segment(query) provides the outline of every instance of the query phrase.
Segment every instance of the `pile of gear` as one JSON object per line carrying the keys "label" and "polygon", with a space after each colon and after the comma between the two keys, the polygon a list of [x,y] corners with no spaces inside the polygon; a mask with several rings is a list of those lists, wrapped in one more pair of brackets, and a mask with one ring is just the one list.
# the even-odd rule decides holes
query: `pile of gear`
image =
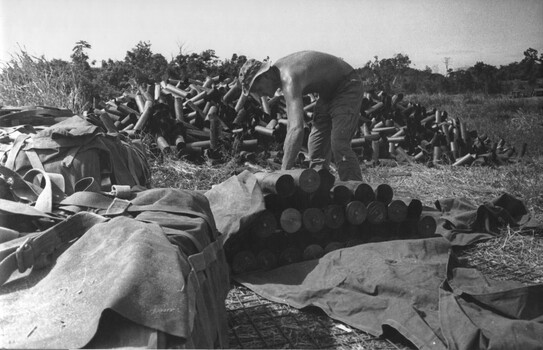
{"label": "pile of gear", "polygon": [[18,108],[3,108],[0,120],[10,125],[0,128],[0,317],[0,347],[11,348],[149,347],[158,348],[182,347],[195,348],[228,347],[225,300],[230,284],[226,260],[207,198],[201,193],[179,189],[148,188],[151,174],[142,142],[111,131],[107,124],[110,120],[93,115],[77,116],[67,110],[31,106]]}

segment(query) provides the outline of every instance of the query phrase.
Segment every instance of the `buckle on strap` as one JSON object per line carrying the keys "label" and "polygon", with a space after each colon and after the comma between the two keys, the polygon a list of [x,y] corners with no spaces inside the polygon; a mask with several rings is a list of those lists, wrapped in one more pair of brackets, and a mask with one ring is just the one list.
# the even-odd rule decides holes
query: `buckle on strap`
{"label": "buckle on strap", "polygon": [[20,246],[16,250],[15,254],[17,262],[18,272],[22,273],[34,265],[34,253],[32,245],[33,238],[30,237]]}
{"label": "buckle on strap", "polygon": [[131,204],[131,202],[127,200],[116,198],[115,197],[103,215],[112,216],[121,215],[125,213],[127,209]]}

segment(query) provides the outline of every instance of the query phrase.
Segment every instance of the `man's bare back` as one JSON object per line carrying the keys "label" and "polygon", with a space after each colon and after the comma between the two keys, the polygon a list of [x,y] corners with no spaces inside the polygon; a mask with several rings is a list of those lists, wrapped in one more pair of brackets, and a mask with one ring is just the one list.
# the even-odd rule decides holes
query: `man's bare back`
{"label": "man's bare back", "polygon": [[327,99],[331,97],[337,87],[348,74],[353,71],[353,67],[338,57],[325,53],[313,51],[300,51],[282,58],[275,62],[274,66],[279,68],[283,90],[287,89],[291,83],[297,85],[292,87],[303,95],[310,93],[318,93],[321,98]]}
{"label": "man's bare back", "polygon": [[310,93],[318,94],[312,126],[308,141],[308,150],[312,164],[322,163],[327,166],[333,154],[341,181],[362,179],[360,168],[357,157],[351,147],[350,142],[358,125],[358,118],[362,95],[361,79],[353,68],[339,57],[316,51],[300,51],[282,58],[273,64],[250,59],[241,68],[238,76],[244,95],[251,93],[257,96],[272,96],[281,88],[285,100],[288,123],[288,128],[284,143],[284,152],[282,169],[286,170],[293,167],[298,153],[301,149],[305,131],[303,96]]}

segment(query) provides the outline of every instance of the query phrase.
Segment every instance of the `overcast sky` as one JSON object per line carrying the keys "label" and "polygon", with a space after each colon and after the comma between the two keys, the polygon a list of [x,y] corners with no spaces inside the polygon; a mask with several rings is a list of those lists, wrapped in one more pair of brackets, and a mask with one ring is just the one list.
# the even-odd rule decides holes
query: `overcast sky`
{"label": "overcast sky", "polygon": [[444,73],[444,57],[450,57],[450,68],[470,66],[479,61],[498,66],[522,60],[524,50],[530,47],[543,52],[543,0],[537,0],[233,0],[0,0],[0,61],[5,61],[21,47],[35,55],[68,60],[75,42],[83,39],[93,46],[88,52],[91,59],[99,61],[110,58],[120,60],[140,41],[149,41],[153,52],[163,54],[168,60],[178,54],[181,46],[183,53],[199,52],[212,48],[221,59],[230,58],[233,53],[259,59],[269,56],[272,61],[292,52],[309,49],[327,52],[340,56],[356,68],[362,66],[376,55],[386,59],[397,53],[408,54],[414,68],[423,69],[428,66]]}

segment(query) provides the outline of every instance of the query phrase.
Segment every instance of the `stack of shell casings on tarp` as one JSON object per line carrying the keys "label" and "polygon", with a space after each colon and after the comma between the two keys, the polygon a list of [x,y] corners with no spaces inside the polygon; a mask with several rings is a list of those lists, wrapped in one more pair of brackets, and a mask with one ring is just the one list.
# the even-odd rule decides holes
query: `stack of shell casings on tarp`
{"label": "stack of shell casings on tarp", "polygon": [[[401,162],[422,162],[435,165],[439,164],[466,165],[475,161],[484,162],[502,163],[512,159],[517,155],[515,149],[502,138],[497,142],[491,142],[486,134],[479,135],[477,131],[468,129],[467,125],[459,118],[450,118],[447,112],[434,109],[429,110],[418,104],[402,104],[403,95],[399,94],[390,96],[382,92],[378,94],[365,93],[362,103],[362,119],[359,133],[360,137],[353,140],[353,147],[360,147],[365,146],[365,158],[377,162],[387,159],[394,159]],[[518,157],[522,157],[526,151],[525,143]]]}
{"label": "stack of shell casings on tarp", "polygon": [[437,226],[435,217],[423,215],[423,207],[421,201],[416,199],[403,200],[395,198],[392,187],[384,183],[374,188],[366,183],[358,181],[336,181],[333,175],[324,168],[319,170],[307,168],[286,171],[260,172],[254,174],[263,191],[265,200],[265,210],[260,214],[251,227],[232,249],[227,250],[227,257],[234,274],[261,269],[265,270],[284,265],[306,260],[319,258],[328,252],[341,248],[365,243],[399,239],[423,238],[434,236]]}

